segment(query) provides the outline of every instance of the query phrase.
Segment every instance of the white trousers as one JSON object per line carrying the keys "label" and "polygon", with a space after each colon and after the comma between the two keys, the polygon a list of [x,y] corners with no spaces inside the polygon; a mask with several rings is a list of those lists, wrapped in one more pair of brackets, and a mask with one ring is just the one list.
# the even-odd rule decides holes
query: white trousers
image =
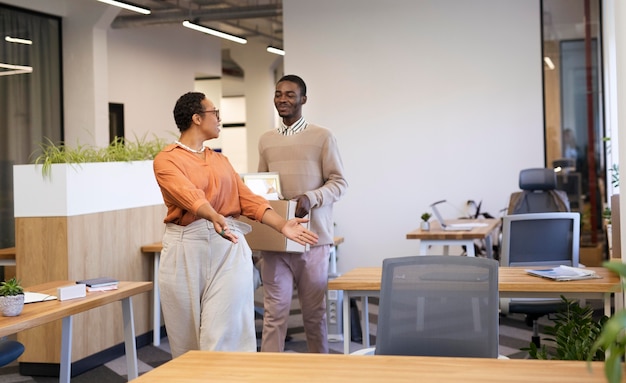
{"label": "white trousers", "polygon": [[163,240],[159,274],[162,307],[165,324],[173,358],[177,357],[190,350],[235,351],[256,352],[256,338],[254,318],[253,267],[250,249],[243,235],[250,231],[250,226],[236,220],[228,218],[228,225],[231,231],[238,235],[239,243],[235,244],[223,238],[216,233],[211,222],[203,219],[198,220],[187,226],[167,224]]}

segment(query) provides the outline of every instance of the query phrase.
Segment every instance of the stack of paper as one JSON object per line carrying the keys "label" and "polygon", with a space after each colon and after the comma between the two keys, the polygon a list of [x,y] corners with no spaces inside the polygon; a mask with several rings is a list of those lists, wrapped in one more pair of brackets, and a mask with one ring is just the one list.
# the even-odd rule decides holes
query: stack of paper
{"label": "stack of paper", "polygon": [[588,279],[601,278],[592,270],[561,265],[557,267],[546,269],[527,269],[526,272],[532,275],[551,279],[557,281],[566,281]]}

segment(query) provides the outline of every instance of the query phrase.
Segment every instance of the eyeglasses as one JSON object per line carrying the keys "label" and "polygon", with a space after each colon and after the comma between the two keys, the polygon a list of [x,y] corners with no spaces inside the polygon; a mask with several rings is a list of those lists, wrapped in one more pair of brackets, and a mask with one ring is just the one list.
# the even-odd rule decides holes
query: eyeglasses
{"label": "eyeglasses", "polygon": [[217,119],[219,120],[220,118],[220,113],[219,109],[216,109],[212,110],[205,110],[197,113],[213,113],[215,114]]}

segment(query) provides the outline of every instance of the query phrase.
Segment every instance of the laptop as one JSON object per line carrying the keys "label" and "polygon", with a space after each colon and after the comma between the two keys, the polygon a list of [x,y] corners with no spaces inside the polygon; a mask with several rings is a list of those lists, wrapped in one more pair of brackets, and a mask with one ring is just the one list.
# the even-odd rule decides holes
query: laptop
{"label": "laptop", "polygon": [[444,231],[470,231],[476,227],[483,227],[488,224],[479,222],[455,223],[447,224],[443,219],[441,214],[435,205],[446,202],[446,200],[442,200],[434,203],[430,205],[431,208],[436,219],[439,223],[441,227]]}

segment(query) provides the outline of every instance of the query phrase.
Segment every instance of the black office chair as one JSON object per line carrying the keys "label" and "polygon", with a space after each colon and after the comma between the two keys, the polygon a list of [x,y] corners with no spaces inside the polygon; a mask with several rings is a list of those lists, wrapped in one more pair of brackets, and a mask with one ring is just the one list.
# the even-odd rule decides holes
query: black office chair
{"label": "black office chair", "polygon": [[[484,258],[436,255],[438,256],[416,256],[384,259],[375,352],[379,355],[441,356],[498,358],[498,262]],[[370,354],[371,350],[366,350],[358,354]]]}
{"label": "black office chair", "polygon": [[[502,248],[500,260],[500,266],[520,267],[539,266],[550,267],[564,265],[575,267],[579,267],[580,214],[575,212],[550,212],[542,213],[508,215],[503,218]],[[567,306],[561,299],[503,299],[499,300],[502,314],[515,313],[525,314],[526,323],[533,328],[532,342],[540,346],[538,319],[543,316],[561,311]]]}
{"label": "black office chair", "polygon": [[520,171],[519,178],[519,186],[521,190],[512,194],[510,198],[507,214],[520,214],[550,212],[570,212],[570,207],[569,200],[567,195],[564,191],[556,189],[557,183],[556,173],[550,168],[533,168]]}
{"label": "black office chair", "polygon": [[16,360],[20,356],[21,356],[25,349],[23,344],[17,341],[4,339],[6,340],[0,340],[0,368]]}

